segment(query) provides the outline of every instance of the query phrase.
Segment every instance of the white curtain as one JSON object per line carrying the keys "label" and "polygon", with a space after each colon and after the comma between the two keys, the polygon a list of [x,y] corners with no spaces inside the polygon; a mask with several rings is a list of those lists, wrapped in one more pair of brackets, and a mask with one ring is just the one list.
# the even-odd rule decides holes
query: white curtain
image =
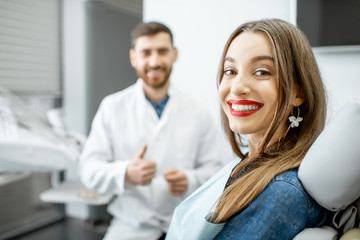
{"label": "white curtain", "polygon": [[0,0],[0,85],[5,87],[16,93],[25,94],[61,94],[61,73],[60,22],[60,0]]}

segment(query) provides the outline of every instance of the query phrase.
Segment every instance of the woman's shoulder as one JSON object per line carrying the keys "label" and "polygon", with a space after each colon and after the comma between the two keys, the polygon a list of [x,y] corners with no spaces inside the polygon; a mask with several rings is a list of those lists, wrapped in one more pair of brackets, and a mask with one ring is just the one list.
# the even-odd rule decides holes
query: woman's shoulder
{"label": "woman's shoulder", "polygon": [[304,229],[308,227],[314,227],[321,226],[325,220],[326,215],[322,208],[309,196],[301,184],[297,176],[297,170],[291,170],[280,174],[273,179],[268,185],[247,207],[236,215],[225,225],[224,229],[217,238],[220,239],[231,239],[223,236],[231,234],[235,234],[238,239],[246,239],[250,236],[254,239],[291,239]]}
{"label": "woman's shoulder", "polygon": [[[280,214],[286,214],[290,216],[295,219],[296,217],[300,221],[304,221],[305,227],[321,226],[324,222],[326,218],[326,210],[317,203],[307,192],[301,183],[298,177],[297,169],[293,170],[289,170],[276,176],[258,197],[257,200],[261,202],[265,199],[269,202],[274,202],[276,206],[274,206],[274,210]],[[272,207],[268,206],[270,208]]]}
{"label": "woman's shoulder", "polygon": [[278,193],[285,195],[289,198],[294,197],[294,198],[298,198],[300,201],[299,197],[306,201],[307,205],[309,205],[312,201],[312,200],[301,183],[298,177],[298,171],[297,169],[293,169],[284,172],[278,175],[272,180],[267,188],[268,191],[274,191],[274,190]]}
{"label": "woman's shoulder", "polygon": [[301,211],[300,206],[302,206],[305,215],[310,219],[318,223],[322,223],[326,217],[326,210],[322,207],[309,195],[304,187],[298,177],[298,173],[297,168],[293,170],[289,170],[276,176],[270,183],[266,189],[264,190],[267,194],[271,195],[279,201],[286,205],[287,202],[292,202],[299,206],[296,210]]}
{"label": "woman's shoulder", "polygon": [[298,177],[298,169],[293,169],[284,172],[276,176],[270,184],[275,184],[281,182],[292,185],[300,190],[305,190],[300,181]]}

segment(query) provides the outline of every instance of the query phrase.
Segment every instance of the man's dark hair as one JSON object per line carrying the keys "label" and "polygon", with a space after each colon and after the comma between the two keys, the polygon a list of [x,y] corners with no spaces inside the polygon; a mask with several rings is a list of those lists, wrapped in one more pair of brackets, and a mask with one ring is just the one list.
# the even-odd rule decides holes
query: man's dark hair
{"label": "man's dark hair", "polygon": [[171,31],[168,27],[161,23],[157,22],[152,22],[144,23],[146,22],[142,22],[139,24],[133,29],[131,37],[132,37],[132,48],[136,47],[135,46],[136,39],[143,36],[151,36],[156,34],[162,32],[168,33],[170,36],[171,42],[173,46],[173,36]]}

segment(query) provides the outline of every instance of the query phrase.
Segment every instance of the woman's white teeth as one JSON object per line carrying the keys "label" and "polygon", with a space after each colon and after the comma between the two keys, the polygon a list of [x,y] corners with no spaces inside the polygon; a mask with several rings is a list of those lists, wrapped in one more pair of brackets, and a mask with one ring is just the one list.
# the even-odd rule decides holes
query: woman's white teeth
{"label": "woman's white teeth", "polygon": [[260,108],[260,106],[258,105],[242,105],[232,104],[232,109],[235,111],[252,111]]}

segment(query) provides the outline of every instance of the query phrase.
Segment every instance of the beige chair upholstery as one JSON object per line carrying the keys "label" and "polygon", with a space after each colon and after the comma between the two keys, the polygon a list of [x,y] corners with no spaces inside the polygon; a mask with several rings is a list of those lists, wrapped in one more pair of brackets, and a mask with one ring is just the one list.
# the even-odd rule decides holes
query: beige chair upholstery
{"label": "beige chair upholstery", "polygon": [[360,240],[360,230],[359,228],[356,228],[352,229],[346,232],[340,239],[341,240]]}

